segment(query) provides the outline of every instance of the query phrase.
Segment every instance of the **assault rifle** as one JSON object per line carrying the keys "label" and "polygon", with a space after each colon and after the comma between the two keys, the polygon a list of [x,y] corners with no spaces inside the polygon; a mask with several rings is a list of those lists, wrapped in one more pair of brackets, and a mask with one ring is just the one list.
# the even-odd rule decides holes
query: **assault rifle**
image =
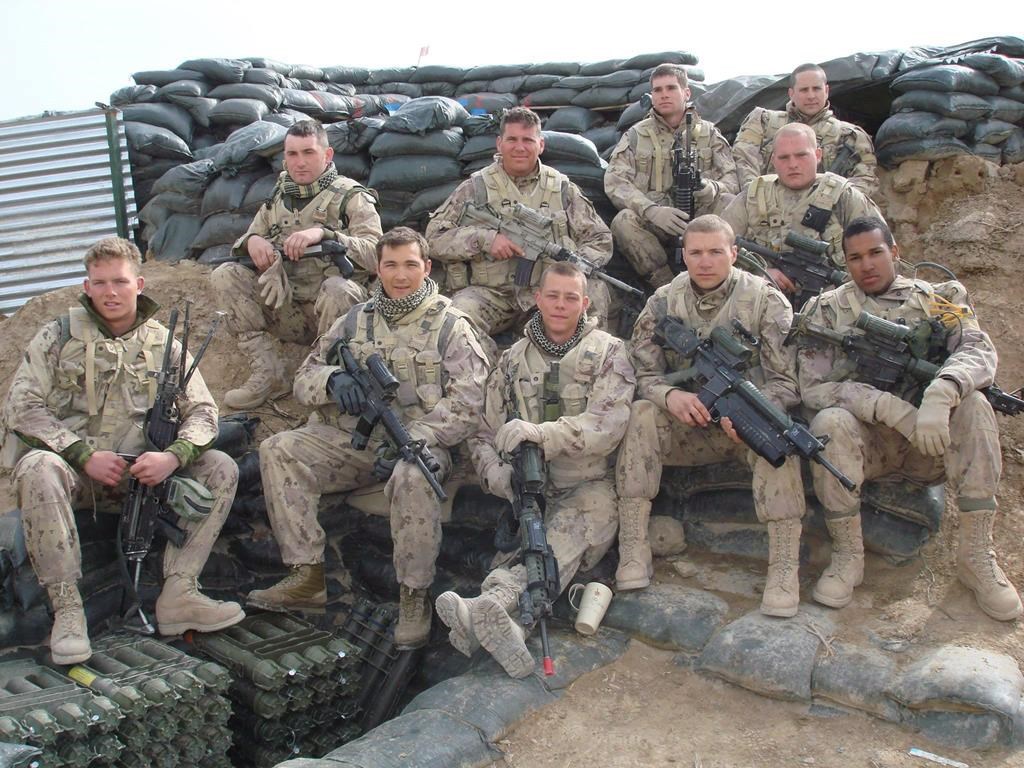
{"label": "assault rifle", "polygon": [[798,289],[793,302],[794,307],[798,309],[802,307],[809,297],[817,295],[824,289],[840,285],[848,279],[847,273],[834,267],[826,254],[829,244],[791,231],[787,236],[783,244],[790,247],[790,251],[777,252],[746,239],[737,237],[735,242],[737,246],[760,256],[767,260],[770,266],[778,269],[797,285]]}
{"label": "assault rifle", "polygon": [[[180,549],[184,544],[188,533],[178,525],[178,515],[168,507],[168,497],[173,490],[171,477],[156,486],[146,486],[130,475],[117,531],[118,549],[122,565],[122,574],[130,604],[123,614],[124,620],[137,612],[140,626],[126,624],[126,628],[154,635],[154,629],[142,609],[138,591],[143,561],[150,551],[157,532]],[[184,330],[179,365],[171,365],[174,337],[179,313],[176,308],[171,311],[168,333],[160,370],[148,374],[157,380],[156,396],[145,417],[144,434],[148,450],[163,451],[177,439],[181,418],[177,402],[197,368],[224,314],[218,311],[211,327],[192,364],[186,372],[188,340],[190,331],[190,301],[185,308]],[[204,507],[194,507],[198,516],[211,511]],[[120,454],[126,461],[133,462],[138,457],[128,454]]]}
{"label": "assault rifle", "polygon": [[557,563],[552,549],[547,540],[544,523],[546,474],[542,449],[534,442],[522,442],[512,455],[513,510],[519,522],[522,556],[528,584],[520,597],[520,624],[527,629],[539,624],[542,647],[544,672],[547,677],[555,674],[551,656],[547,631],[547,620],[552,614],[552,607],[560,592],[560,587]]}
{"label": "assault rifle", "polygon": [[380,355],[375,353],[367,357],[366,368],[361,367],[348,347],[348,340],[343,338],[336,341],[327,356],[328,362],[339,361],[347,373],[351,375],[362,390],[365,398],[365,406],[352,435],[351,444],[357,450],[365,450],[375,426],[383,424],[388,441],[403,461],[416,465],[440,501],[446,501],[448,497],[435,475],[441,470],[439,463],[426,446],[425,440],[414,440],[391,405],[401,384],[387,367]]}
{"label": "assault rifle", "polygon": [[[714,327],[708,339],[702,339],[677,318],[665,315],[655,328],[655,342],[685,359],[692,360],[692,368],[670,374],[665,378],[671,385],[688,379],[695,373],[701,382],[697,397],[716,421],[728,417],[741,440],[758,455],[777,468],[782,466],[788,456],[795,454],[818,463],[838,479],[845,488],[852,491],[856,485],[821,454],[829,437],[816,437],[805,427],[773,404],[741,373],[750,366],[751,351],[723,327]],[[753,336],[736,322],[738,330],[746,339]]]}
{"label": "assault rifle", "polygon": [[[796,314],[787,343],[795,336],[806,336],[817,342],[823,342],[841,350],[853,366],[858,380],[886,392],[895,391],[914,405],[919,404],[924,389],[938,374],[942,364],[932,361],[946,358],[945,342],[946,333],[940,319],[922,320],[912,326],[890,321],[862,311],[853,325],[859,333],[844,334],[811,322],[804,315]],[[1012,416],[1024,412],[1024,400],[1020,397],[1021,389],[1008,394],[994,384],[981,390],[995,411]]]}
{"label": "assault rifle", "polygon": [[502,219],[489,206],[467,202],[460,217],[459,226],[476,224],[499,232],[507,237],[525,253],[519,258],[515,275],[515,285],[529,288],[535,263],[543,257],[575,264],[587,277],[596,277],[636,297],[644,297],[642,291],[605,273],[599,265],[551,241],[551,218],[518,202],[512,205],[510,218]]}
{"label": "assault rifle", "polygon": [[[320,243],[309,247],[305,251],[302,258],[320,258],[331,262],[337,266],[342,277],[351,278],[354,272],[354,265],[348,257],[348,246],[333,240],[325,240]],[[255,269],[255,265],[252,259],[247,255],[238,259],[238,263],[250,269]],[[287,258],[281,249],[275,248],[275,253],[282,260]]]}
{"label": "assault rifle", "polygon": [[[673,206],[687,214],[690,221],[694,218],[696,209],[695,195],[701,189],[702,181],[696,151],[692,145],[693,112],[687,108],[685,115],[685,142],[681,146],[680,135],[676,134],[671,152],[673,171]],[[674,265],[677,272],[683,269],[683,236],[676,238],[674,254]]]}

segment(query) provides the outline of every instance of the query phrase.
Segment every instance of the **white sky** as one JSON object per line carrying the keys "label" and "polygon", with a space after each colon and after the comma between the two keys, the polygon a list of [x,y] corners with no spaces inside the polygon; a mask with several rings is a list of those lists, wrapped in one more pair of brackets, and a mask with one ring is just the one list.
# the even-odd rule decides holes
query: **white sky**
{"label": "white sky", "polygon": [[382,67],[414,65],[421,45],[431,49],[423,64],[465,65],[551,61],[593,61],[667,50],[687,50],[697,55],[710,83],[742,74],[785,73],[803,61],[819,62],[852,54],[923,45],[945,45],[996,35],[1024,36],[1024,2],[985,3],[975,15],[965,13],[966,3],[866,0],[803,3],[803,9],[784,16],[782,10],[800,7],[795,2],[733,2],[683,3],[679,1],[523,3],[481,0],[425,1],[337,0],[321,3],[310,0],[295,2],[192,0],[0,0],[0,57],[4,86],[0,94],[0,120],[55,110],[85,109],[131,81],[133,71],[174,68],[189,58],[263,56],[294,64]]}

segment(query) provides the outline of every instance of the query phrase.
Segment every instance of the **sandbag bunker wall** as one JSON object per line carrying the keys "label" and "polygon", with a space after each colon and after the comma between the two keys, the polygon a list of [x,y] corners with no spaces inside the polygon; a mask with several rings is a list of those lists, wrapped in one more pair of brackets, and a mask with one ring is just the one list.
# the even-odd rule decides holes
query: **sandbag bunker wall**
{"label": "sandbag bunker wall", "polygon": [[110,102],[122,110],[145,243],[154,257],[167,260],[194,258],[213,265],[230,259],[230,244],[246,230],[256,210],[269,197],[283,164],[283,138],[288,125],[311,116],[326,124],[338,171],[379,191],[384,229],[404,223],[423,230],[427,217],[462,179],[492,160],[499,112],[520,103],[544,115],[548,147],[543,159],[577,182],[608,221],[615,212],[603,193],[604,162],[625,130],[645,115],[639,99],[649,91],[649,75],[658,64],[668,62],[686,66],[696,94],[704,77],[693,54],[672,50],[587,64],[565,63],[484,66],[467,69],[437,66],[375,70],[357,68],[292,66],[262,58],[190,60],[171,70],[134,73],[136,84],[114,91]]}
{"label": "sandbag bunker wall", "polygon": [[875,137],[878,159],[883,166],[892,168],[907,160],[938,160],[960,154],[973,154],[997,164],[1014,164],[1024,162],[1024,59],[985,51],[958,57],[955,63],[939,64],[913,69],[897,77],[890,86],[894,96],[890,116],[880,127]]}

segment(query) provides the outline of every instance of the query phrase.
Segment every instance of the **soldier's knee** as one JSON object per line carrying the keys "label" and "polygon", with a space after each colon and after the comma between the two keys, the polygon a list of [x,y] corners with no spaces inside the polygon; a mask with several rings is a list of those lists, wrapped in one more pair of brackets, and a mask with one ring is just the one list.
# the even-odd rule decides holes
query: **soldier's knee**
{"label": "soldier's knee", "polygon": [[297,434],[292,431],[284,431],[270,436],[261,443],[259,449],[259,454],[261,470],[266,466],[268,461],[279,460],[290,455],[298,440]]}
{"label": "soldier's knee", "polygon": [[642,224],[640,219],[631,209],[623,209],[616,214],[611,223],[610,226],[614,238],[618,238],[624,233],[634,232]]}
{"label": "soldier's knee", "polygon": [[209,450],[203,454],[194,466],[194,476],[212,493],[216,496],[233,495],[237,487],[239,475],[238,464],[229,456],[220,450]]}
{"label": "soldier's knee", "polygon": [[256,279],[254,273],[242,265],[232,262],[219,265],[210,275],[211,285],[214,291],[220,294],[230,294],[238,289],[238,287],[249,283],[256,284]]}
{"label": "soldier's knee", "polygon": [[19,460],[12,473],[12,478],[18,491],[31,488],[37,484],[67,470],[69,466],[59,455],[48,451],[34,450],[28,453]]}
{"label": "soldier's knee", "polygon": [[983,393],[976,390],[964,397],[958,407],[954,409],[951,415],[951,432],[954,436],[970,434],[976,430],[992,432],[999,432],[993,408]]}
{"label": "soldier's knee", "polygon": [[837,407],[824,409],[816,414],[810,425],[810,431],[816,435],[827,434],[831,441],[850,439],[859,428],[859,421],[855,415],[845,409]]}

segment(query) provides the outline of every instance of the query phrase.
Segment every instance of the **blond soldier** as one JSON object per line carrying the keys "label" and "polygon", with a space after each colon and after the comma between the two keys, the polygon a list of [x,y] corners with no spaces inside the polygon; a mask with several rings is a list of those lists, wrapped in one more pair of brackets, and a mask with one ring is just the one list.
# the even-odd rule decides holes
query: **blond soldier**
{"label": "blond soldier", "polygon": [[824,70],[815,64],[802,64],[790,75],[789,100],[785,110],[769,110],[757,107],[747,116],[738,131],[733,149],[741,187],[745,187],[757,177],[769,172],[776,134],[781,127],[790,123],[806,124],[814,130],[817,145],[822,151],[818,167],[820,172],[832,172],[849,179],[852,186],[870,198],[878,192],[877,163],[871,138],[860,127],[836,118],[829,105],[829,88]]}
{"label": "blond soldier", "polygon": [[[154,380],[149,374],[161,358],[169,331],[153,318],[160,306],[142,294],[144,279],[139,274],[141,257],[137,248],[127,240],[108,238],[93,245],[85,254],[86,277],[79,306],[42,328],[31,342],[13,380],[4,413],[8,433],[4,448],[4,465],[10,467],[15,459],[13,481],[21,508],[27,551],[40,582],[47,589],[55,613],[50,648],[55,664],[82,663],[92,655],[78,582],[81,577],[81,556],[73,506],[119,512],[129,472],[145,486],[157,486],[178,470],[200,482],[215,497],[211,512],[203,521],[181,522],[188,536],[182,549],[168,543],[163,558],[164,587],[156,603],[156,620],[161,634],[179,634],[187,630],[215,631],[245,618],[239,604],[211,600],[199,593],[197,579],[228,513],[237,483],[237,465],[220,451],[205,450],[217,435],[218,410],[199,373],[195,372],[178,404],[182,418],[178,438],[163,452],[147,449],[142,424],[155,395]],[[180,367],[180,346],[174,342],[172,364]],[[121,454],[138,455],[130,465]]]}
{"label": "blond soldier", "polygon": [[[270,398],[286,394],[291,388],[292,372],[285,367],[279,339],[309,345],[354,305],[367,299],[366,288],[376,269],[374,246],[382,231],[374,201],[364,187],[337,173],[324,127],[307,119],[289,127],[284,143],[285,167],[270,198],[257,213],[248,231],[234,244],[233,255],[250,259],[255,271],[235,262],[221,265],[210,276],[219,307],[227,312],[229,329],[238,337],[238,347],[250,361],[251,375],[243,385],[226,393],[225,403],[233,409],[255,408]],[[329,257],[304,256],[307,249],[329,239],[348,247],[347,255],[355,269],[351,279],[342,278],[338,268]]]}
{"label": "blond soldier", "polygon": [[[526,440],[542,446],[547,466],[545,527],[548,541],[557,559],[560,584],[566,588],[579,568],[593,568],[614,541],[618,519],[611,460],[625,429],[636,380],[622,341],[596,328],[595,322],[587,319],[587,278],[574,266],[562,262],[546,268],[535,296],[538,311],[527,324],[524,337],[504,353],[488,380],[484,412],[479,432],[470,442],[474,463],[485,491],[512,500],[510,453]],[[513,678],[530,675],[535,663],[525,644],[523,630],[512,616],[518,609],[518,597],[528,585],[524,565],[493,570],[484,581],[482,596],[465,600],[448,591],[437,599],[437,613],[450,629],[449,639],[456,649],[469,656],[481,643]]]}
{"label": "blond soldier", "polygon": [[[477,225],[459,226],[466,204],[487,205],[502,219],[511,217],[513,204],[518,203],[552,218],[550,240],[600,266],[608,263],[612,254],[612,235],[578,187],[562,174],[538,161],[545,147],[538,115],[527,108],[512,108],[502,116],[495,163],[475,173],[458,187],[434,214],[425,232],[433,254],[446,265],[448,290],[454,292],[453,305],[467,313],[485,335],[506,329],[523,319],[533,304],[533,293],[544,267],[552,262],[545,257],[535,265],[530,287],[520,287],[513,283],[518,259],[524,252],[503,233]],[[602,327],[607,323],[609,298],[608,287],[600,280],[591,285],[593,313]]]}
{"label": "blond soldier", "polygon": [[366,399],[356,382],[337,361],[332,349],[338,341],[347,346],[362,367],[371,354],[378,353],[400,384],[394,404],[413,438],[422,439],[439,464],[441,481],[451,468],[450,450],[476,431],[487,373],[485,357],[467,317],[440,294],[429,276],[431,266],[424,237],[402,226],[385,234],[377,243],[379,284],[371,300],[350,310],[320,340],[296,374],[295,393],[299,403],[316,407],[305,427],[272,436],[260,446],[260,461],[270,521],[291,574],[272,588],[250,592],[247,603],[258,608],[281,611],[296,609],[323,611],[326,600],[323,566],[325,535],[317,520],[319,497],[324,493],[347,491],[382,482],[389,504],[396,573],[401,589],[400,616],[395,638],[400,647],[415,647],[427,642],[432,614],[427,592],[433,581],[441,539],[441,511],[438,499],[417,467],[390,454],[380,425],[363,451],[352,448],[351,438]]}
{"label": "blond soldier", "polygon": [[769,569],[760,612],[785,618],[796,614],[799,602],[798,561],[801,521],[805,509],[799,459],[791,456],[778,470],[740,443],[728,419],[722,419],[722,429],[712,423],[710,414],[694,392],[668,384],[664,375],[689,365],[654,342],[654,330],[661,317],[676,317],[705,339],[716,326],[733,331],[735,320],[760,339],[748,376],[777,407],[787,409],[798,404],[794,349],[783,345],[792,320],[792,311],[784,296],[763,279],[734,268],[736,253],[732,228],[716,215],[705,215],[690,223],[684,236],[684,258],[687,269],[666,286],[659,288],[639,316],[631,342],[631,356],[637,375],[638,400],[632,404],[629,425],[621,446],[616,467],[620,522],[620,565],[615,577],[619,590],[647,587],[653,570],[647,528],[652,500],[659,491],[663,466],[699,466],[734,459],[744,460],[752,467],[754,503],[758,519],[766,524],[769,540]]}
{"label": "blond soldier", "polygon": [[[851,185],[849,181],[835,174],[815,172],[823,150],[817,147],[814,131],[806,125],[793,123],[780,128],[775,137],[772,160],[776,173],[758,177],[729,203],[722,215],[738,236],[751,240],[776,251],[786,250],[784,242],[790,231],[829,243],[828,255],[836,266],[843,266],[842,237],[843,227],[855,218],[867,216],[882,217],[876,205]],[[778,270],[772,268],[767,270],[784,292],[791,295],[796,292],[796,285]]]}
{"label": "blond soldier", "polygon": [[844,240],[846,263],[853,281],[823,295],[808,311],[808,320],[847,334],[862,311],[910,325],[937,317],[948,332],[945,361],[917,407],[896,395],[855,380],[842,364],[842,354],[831,347],[802,347],[799,353],[799,379],[804,403],[817,413],[810,428],[817,434],[826,432],[832,437],[823,454],[858,485],[850,492],[812,464],[815,491],[826,511],[826,522],[834,543],[831,563],[814,587],[813,596],[817,602],[839,609],[851,602],[853,590],[863,580],[864,560],[860,513],[860,489],[864,481],[895,475],[928,485],[948,479],[961,514],[956,566],[960,581],[973,591],[982,610],[994,619],[1008,621],[1021,616],[1022,606],[1017,592],[996,562],[992,537],[1001,462],[998,428],[993,409],[980,390],[994,382],[998,356],[987,334],[980,329],[962,284],[954,281],[938,284],[896,276],[899,251],[888,228],[880,219],[857,219],[846,230]]}
{"label": "blond soldier", "polygon": [[[671,249],[686,227],[687,214],[673,206],[672,197],[674,185],[672,150],[677,141],[683,147],[690,91],[685,67],[673,64],[661,64],[650,74],[652,108],[645,119],[630,128],[621,139],[612,154],[604,182],[606,194],[619,210],[611,225],[614,241],[638,273],[656,288],[671,281],[673,274],[668,265],[666,248]],[[735,195],[740,188],[730,146],[713,123],[699,118],[691,106],[692,118],[690,140],[696,152],[703,185],[696,197],[698,214],[709,213],[722,194]]]}

